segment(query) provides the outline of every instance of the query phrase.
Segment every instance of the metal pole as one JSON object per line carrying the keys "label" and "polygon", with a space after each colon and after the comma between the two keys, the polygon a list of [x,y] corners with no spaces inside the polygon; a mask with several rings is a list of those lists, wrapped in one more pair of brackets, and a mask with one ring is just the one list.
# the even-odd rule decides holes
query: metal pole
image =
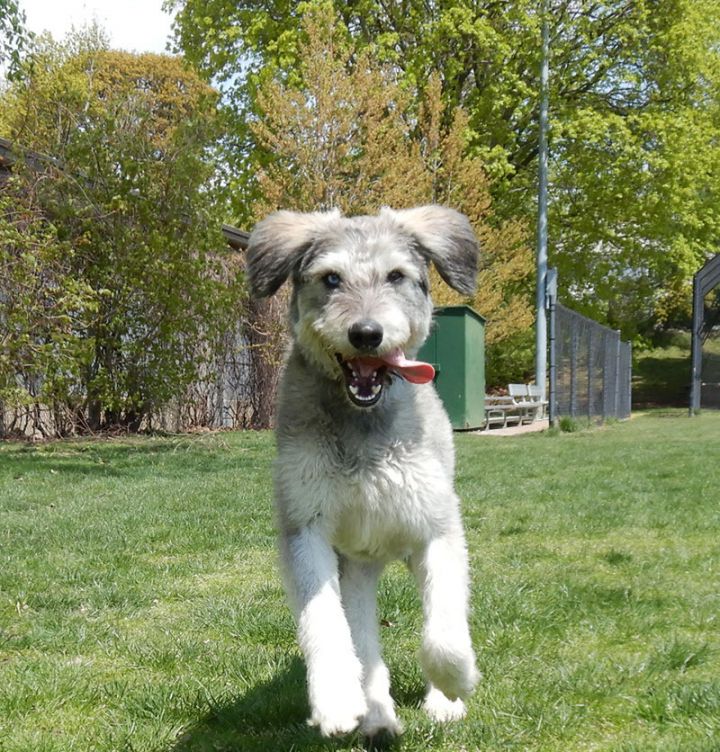
{"label": "metal pole", "polygon": [[609,374],[608,363],[609,352],[608,337],[609,332],[604,329],[602,331],[602,361],[601,374],[602,392],[601,396],[602,406],[602,418],[603,423],[607,419],[608,415]]}
{"label": "metal pole", "polygon": [[549,36],[547,0],[542,1],[542,57],[540,83],[539,152],[538,218],[537,223],[536,280],[536,358],[535,381],[540,388],[542,400],[546,399],[547,357],[547,317],[545,297],[546,293],[547,258],[547,197],[548,175],[548,134],[549,84]]}
{"label": "metal pole", "polygon": [[632,402],[632,346],[629,342],[626,344],[627,362],[626,366],[625,389],[626,387],[627,413],[622,417],[631,418]]}
{"label": "metal pole", "polygon": [[702,334],[704,307],[704,302],[699,274],[695,274],[693,280],[693,313],[692,336],[692,367],[691,394],[689,415],[693,416],[699,411],[701,402],[701,379],[702,357]]}
{"label": "metal pole", "polygon": [[547,270],[547,284],[546,295],[549,312],[549,347],[550,353],[549,376],[549,393],[548,416],[550,425],[555,425],[557,418],[557,313],[556,305],[557,301],[557,270],[553,268]]}
{"label": "metal pole", "polygon": [[621,333],[619,329],[616,332],[615,359],[615,388],[613,402],[613,409],[612,413],[613,417],[618,418],[620,417],[619,403],[621,383],[621,377],[624,378],[624,374],[621,374]]}

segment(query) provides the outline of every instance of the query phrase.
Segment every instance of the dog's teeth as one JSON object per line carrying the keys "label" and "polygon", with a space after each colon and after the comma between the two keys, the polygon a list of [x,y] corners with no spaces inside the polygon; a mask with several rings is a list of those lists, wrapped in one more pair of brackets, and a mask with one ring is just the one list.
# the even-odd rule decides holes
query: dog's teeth
{"label": "dog's teeth", "polygon": [[350,386],[349,384],[349,389],[353,395],[357,397],[359,392],[358,387],[352,384]]}
{"label": "dog's teeth", "polygon": [[373,396],[375,396],[379,393],[381,389],[381,385],[377,384],[379,385],[375,385],[371,388]]}

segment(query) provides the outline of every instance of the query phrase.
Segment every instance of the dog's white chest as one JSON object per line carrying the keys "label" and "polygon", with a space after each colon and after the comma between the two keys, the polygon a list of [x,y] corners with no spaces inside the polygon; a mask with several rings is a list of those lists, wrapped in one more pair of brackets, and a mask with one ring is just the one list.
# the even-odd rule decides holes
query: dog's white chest
{"label": "dog's white chest", "polygon": [[355,462],[347,462],[332,473],[331,489],[326,512],[327,528],[334,546],[343,553],[360,558],[381,559],[405,558],[435,534],[446,502],[448,487],[447,476],[437,459],[396,445],[374,455],[357,457]]}
{"label": "dog's white chest", "polygon": [[453,487],[454,457],[450,424],[432,386],[407,384],[399,380],[372,413],[364,414],[339,407],[335,414],[324,408],[315,420],[304,416],[290,382],[284,393],[284,411],[279,433],[276,485],[279,510],[286,525],[298,529],[311,524],[320,524],[327,541],[339,551],[351,557],[386,560],[405,557],[442,533],[448,520],[454,516],[457,500]]}
{"label": "dog's white chest", "polygon": [[334,443],[320,447],[316,445],[293,448],[293,460],[289,464],[286,457],[280,465],[284,468],[293,467],[295,472],[284,477],[284,482],[293,486],[296,492],[290,495],[296,507],[288,511],[298,524],[306,524],[312,519],[321,519],[332,544],[340,551],[351,556],[376,559],[404,558],[434,535],[445,514],[447,499],[452,493],[452,482],[438,456],[401,443],[356,447],[351,451]]}

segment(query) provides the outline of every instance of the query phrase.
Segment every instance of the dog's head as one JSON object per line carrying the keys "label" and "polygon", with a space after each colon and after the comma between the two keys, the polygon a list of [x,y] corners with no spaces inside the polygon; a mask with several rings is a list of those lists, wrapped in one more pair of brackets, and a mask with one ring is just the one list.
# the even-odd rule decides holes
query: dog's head
{"label": "dog's head", "polygon": [[428,265],[433,262],[442,278],[460,293],[469,294],[475,289],[478,245],[467,218],[454,210],[434,205],[396,211],[385,208],[376,216],[344,217],[337,211],[308,213],[278,211],[259,223],[250,236],[246,262],[251,292],[258,297],[273,295],[289,277],[294,287],[291,309],[293,336],[306,358],[345,386],[348,398],[355,406],[370,407],[378,403],[393,374],[420,384],[433,378],[432,366],[411,360],[429,333],[432,309],[429,293]]}

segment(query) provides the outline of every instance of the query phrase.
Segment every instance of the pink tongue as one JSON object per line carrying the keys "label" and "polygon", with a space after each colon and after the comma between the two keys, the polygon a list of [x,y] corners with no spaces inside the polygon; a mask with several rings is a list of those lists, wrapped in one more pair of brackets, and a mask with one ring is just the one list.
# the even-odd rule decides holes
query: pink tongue
{"label": "pink tongue", "polygon": [[400,349],[398,349],[386,355],[383,359],[385,363],[409,382],[417,384],[422,384],[430,382],[434,379],[435,371],[431,364],[419,361],[408,360]]}
{"label": "pink tongue", "polygon": [[[415,361],[406,359],[404,353],[399,348],[381,357],[383,358],[367,358],[355,359],[353,362],[358,370],[365,371],[366,367],[371,369],[384,364],[410,382],[417,384],[424,384],[432,381],[435,375],[435,370],[431,364],[419,361]],[[357,368],[361,364],[361,369]]]}

